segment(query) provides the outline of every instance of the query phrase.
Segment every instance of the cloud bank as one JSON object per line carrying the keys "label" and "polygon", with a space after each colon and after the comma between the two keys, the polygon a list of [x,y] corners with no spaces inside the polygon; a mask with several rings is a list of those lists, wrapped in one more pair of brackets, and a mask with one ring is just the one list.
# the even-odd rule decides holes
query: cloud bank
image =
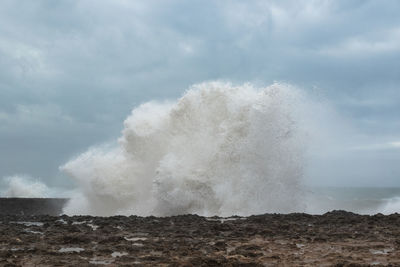
{"label": "cloud bank", "polygon": [[[278,80],[294,84],[329,101],[332,106],[351,126],[352,136],[341,135],[344,143],[342,151],[354,147],[393,143],[400,141],[400,72],[400,19],[398,15],[399,1],[204,1],[59,1],[55,2],[43,0],[31,2],[5,0],[0,9],[0,177],[18,173],[29,173],[51,184],[67,183],[58,171],[58,167],[71,157],[94,145],[110,140],[119,135],[123,120],[134,106],[152,99],[176,98],[191,85],[203,81],[219,79],[240,83],[248,81],[264,86]],[[332,181],[332,176],[338,176],[335,184],[372,185],[399,184],[398,149],[371,149],[362,152],[354,150],[344,162],[341,152],[333,152],[334,141],[328,142],[326,151],[317,151],[315,156],[333,173],[325,180]],[[374,177],[363,171],[351,171],[373,165]],[[321,177],[320,170],[309,176]]]}

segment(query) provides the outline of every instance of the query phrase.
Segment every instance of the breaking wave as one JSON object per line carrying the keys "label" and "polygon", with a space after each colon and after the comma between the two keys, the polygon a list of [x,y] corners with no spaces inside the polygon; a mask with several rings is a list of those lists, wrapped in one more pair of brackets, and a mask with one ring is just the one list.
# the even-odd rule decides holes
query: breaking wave
{"label": "breaking wave", "polygon": [[1,195],[4,197],[10,197],[33,198],[43,198],[49,196],[49,188],[43,183],[27,175],[16,175],[12,176],[4,178],[6,190],[3,191]]}
{"label": "breaking wave", "polygon": [[265,88],[256,88],[249,84],[237,86],[221,82],[212,82],[195,85],[191,88],[178,100],[164,103],[150,102],[141,105],[133,110],[131,115],[125,120],[122,135],[116,147],[94,147],[66,164],[60,168],[76,180],[81,192],[73,197],[64,211],[68,214],[82,214],[105,215],[123,214],[156,215],[161,216],[194,213],[202,215],[246,215],[270,212],[279,212],[284,213],[304,210],[302,183],[304,160],[304,134],[301,128],[301,93],[290,85],[274,84]]}
{"label": "breaking wave", "polygon": [[392,198],[387,200],[387,203],[381,208],[381,212],[384,214],[400,213],[400,197],[394,197]]}

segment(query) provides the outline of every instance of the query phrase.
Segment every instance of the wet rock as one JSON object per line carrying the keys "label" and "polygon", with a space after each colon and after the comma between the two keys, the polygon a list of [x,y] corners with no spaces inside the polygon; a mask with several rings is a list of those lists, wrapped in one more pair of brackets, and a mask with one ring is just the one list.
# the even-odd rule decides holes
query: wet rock
{"label": "wet rock", "polygon": [[[152,266],[156,265],[175,266],[294,266],[302,265],[311,266],[325,265],[335,266],[354,266],[385,265],[400,266],[400,214],[386,216],[382,215],[369,216],[340,211],[334,211],[319,216],[297,213],[285,215],[271,214],[252,216],[245,218],[240,217],[222,218],[217,217],[207,218],[195,215],[186,215],[161,218],[153,217],[122,216],[106,217],[77,216],[7,215],[0,216],[0,266],[59,266],[107,264],[111,266],[129,265]],[[60,253],[60,249],[68,251],[72,253]]]}

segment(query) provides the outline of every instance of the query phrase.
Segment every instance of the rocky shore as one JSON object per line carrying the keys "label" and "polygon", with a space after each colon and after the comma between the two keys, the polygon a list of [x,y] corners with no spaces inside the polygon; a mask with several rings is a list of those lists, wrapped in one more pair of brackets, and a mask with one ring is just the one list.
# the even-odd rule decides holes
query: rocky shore
{"label": "rocky shore", "polygon": [[123,265],[154,266],[330,266],[354,266],[383,265],[400,266],[400,215],[396,214],[387,216],[382,215],[364,216],[342,211],[334,211],[323,215],[291,214],[287,215],[269,214],[246,217],[235,217],[225,218],[188,215],[161,218],[157,217],[117,216],[111,217],[69,216],[23,215],[0,215],[0,266],[79,266],[98,265],[119,266]]}

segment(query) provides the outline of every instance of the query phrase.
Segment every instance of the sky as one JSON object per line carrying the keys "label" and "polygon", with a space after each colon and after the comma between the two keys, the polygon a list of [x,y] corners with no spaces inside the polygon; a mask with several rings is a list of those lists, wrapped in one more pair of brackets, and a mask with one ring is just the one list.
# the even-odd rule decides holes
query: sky
{"label": "sky", "polygon": [[328,120],[323,122],[324,127],[338,133],[334,136],[325,135],[325,147],[313,152],[313,161],[318,167],[309,171],[307,179],[313,184],[344,186],[400,186],[400,0],[367,1],[349,0],[325,1],[302,0],[284,1],[211,1],[203,0],[179,1],[171,0],[159,1],[39,0],[35,1],[3,0],[0,9],[0,178],[24,173],[51,185],[69,186],[70,182],[58,167],[90,147],[115,140],[123,129],[123,121],[134,107],[146,101],[178,98],[190,85],[209,80],[226,80],[237,83],[251,82],[258,85],[268,85],[276,81],[290,83],[322,98],[334,112],[332,123]]}

